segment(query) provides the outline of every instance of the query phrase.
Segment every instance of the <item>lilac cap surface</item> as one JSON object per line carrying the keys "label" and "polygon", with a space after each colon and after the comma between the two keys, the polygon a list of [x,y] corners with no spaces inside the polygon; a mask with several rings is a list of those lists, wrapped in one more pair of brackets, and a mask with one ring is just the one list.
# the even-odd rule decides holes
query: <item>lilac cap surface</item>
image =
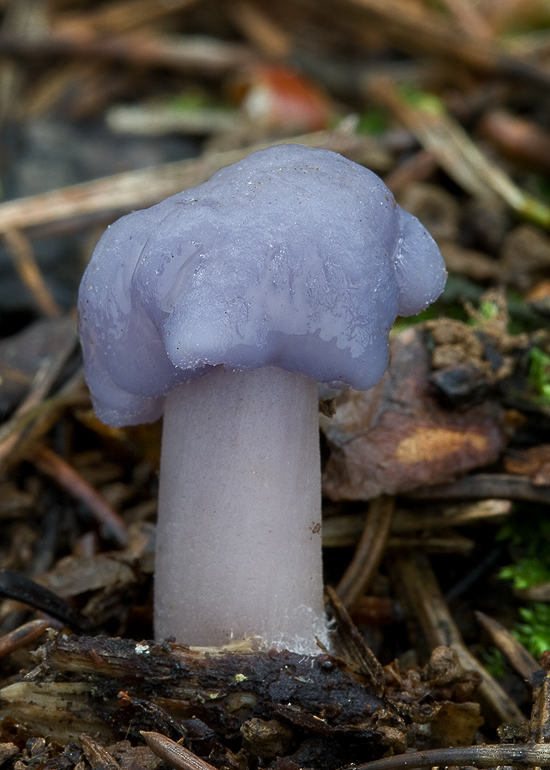
{"label": "lilac cap surface", "polygon": [[419,221],[398,206],[389,190],[374,173],[332,152],[288,144],[253,153],[242,162],[218,171],[207,183],[178,194],[150,208],[123,217],[108,228],[100,240],[82,280],[79,295],[80,332],[88,381],[97,415],[109,425],[126,425],[155,420],[162,413],[164,396],[179,383],[202,375],[218,364],[241,371],[271,365],[331,384],[347,384],[361,391],[370,388],[382,376],[388,361],[388,333],[397,315],[410,315],[425,309],[443,290],[447,272],[436,244]]}

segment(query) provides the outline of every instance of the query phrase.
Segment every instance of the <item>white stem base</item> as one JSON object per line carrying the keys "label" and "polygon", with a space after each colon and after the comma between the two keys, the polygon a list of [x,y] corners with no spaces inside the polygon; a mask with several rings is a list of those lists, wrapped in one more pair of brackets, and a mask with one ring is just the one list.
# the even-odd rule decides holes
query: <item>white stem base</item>
{"label": "white stem base", "polygon": [[266,646],[312,653],[319,652],[314,636],[326,642],[322,587],[320,463],[318,436],[317,387],[309,378],[270,366],[250,372],[231,371],[218,367],[204,377],[179,386],[167,397],[164,418],[159,500],[155,592],[155,636],[159,640],[172,636],[184,644],[217,647],[236,639],[258,635]]}

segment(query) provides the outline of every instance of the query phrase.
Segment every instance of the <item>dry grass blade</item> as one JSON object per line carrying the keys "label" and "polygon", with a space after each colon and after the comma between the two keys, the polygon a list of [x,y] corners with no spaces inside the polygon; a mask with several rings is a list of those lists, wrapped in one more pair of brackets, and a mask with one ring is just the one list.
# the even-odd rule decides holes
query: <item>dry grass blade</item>
{"label": "dry grass blade", "polygon": [[163,66],[186,71],[199,72],[203,75],[219,76],[256,61],[256,56],[247,46],[215,39],[208,39],[203,36],[192,37],[170,34],[152,34],[132,33],[123,35],[89,36],[73,35],[66,32],[52,33],[29,38],[15,35],[0,35],[0,55],[23,54],[31,57],[39,55],[82,56],[91,59],[118,61],[141,66]]}
{"label": "dry grass blade", "polygon": [[[10,455],[18,447],[18,457],[10,457],[11,462],[17,460],[25,451],[24,444],[28,442],[30,446],[37,437],[44,434],[56,420],[60,412],[68,407],[80,405],[88,405],[90,400],[88,392],[83,390],[85,382],[82,368],[57,394],[15,414],[12,418],[0,426],[0,468]],[[23,442],[22,433],[34,423],[35,423],[30,431],[26,433]]]}
{"label": "dry grass blade", "polygon": [[18,420],[23,419],[23,423],[31,411],[38,407],[54,384],[68,358],[74,349],[77,340],[76,325],[73,320],[68,322],[65,341],[57,354],[47,359],[38,371],[33,381],[30,392],[20,405],[11,419],[0,428],[0,467],[6,462],[13,451],[21,435],[23,427],[19,430],[13,428],[19,424]]}
{"label": "dry grass blade", "polygon": [[527,651],[523,646],[504,626],[494,619],[477,610],[475,614],[478,621],[489,634],[494,644],[506,657],[517,673],[528,681],[534,673],[540,671],[541,667],[537,662]]}
{"label": "dry grass blade", "polygon": [[55,318],[61,316],[61,309],[55,300],[44,279],[36,262],[30,240],[19,229],[15,229],[4,232],[4,239],[8,252],[21,279],[32,295],[39,310],[46,316],[50,318]]}
{"label": "dry grass blade", "polygon": [[242,0],[228,4],[228,10],[233,21],[253,45],[265,55],[270,58],[287,58],[292,52],[292,42],[287,32],[254,3]]}
{"label": "dry grass blade", "polygon": [[195,4],[198,0],[177,0],[177,2],[160,3],[149,0],[111,0],[111,2],[79,12],[75,12],[65,15],[59,14],[56,25],[85,34],[98,33],[125,33],[140,27],[146,28],[153,23],[179,13]]}
{"label": "dry grass blade", "polygon": [[355,625],[337,593],[331,586],[327,586],[326,591],[336,623],[336,629],[333,635],[333,644],[336,651],[342,658],[356,666],[358,671],[369,679],[377,695],[382,695],[384,691],[385,677],[383,667],[368,646]]}
{"label": "dry grass blade", "polygon": [[482,71],[493,72],[497,69],[498,55],[494,48],[488,45],[480,46],[478,41],[467,36],[460,30],[453,27],[449,20],[429,10],[425,5],[404,0],[345,0],[346,4],[354,6],[375,20],[376,24],[383,29],[384,33],[404,50],[415,53],[428,50],[433,54],[452,58]]}
{"label": "dry grass blade", "polygon": [[[448,528],[452,526],[469,523],[457,517],[455,522],[445,523],[441,516],[420,518],[417,526],[414,521],[414,514],[404,513],[405,519],[400,520],[405,522],[402,530],[398,524],[393,529],[394,534],[390,534],[385,542],[385,547],[387,551],[417,549],[425,553],[462,553],[466,555],[470,553],[475,544],[471,538],[464,537]],[[328,548],[337,548],[356,547],[360,540],[364,529],[366,517],[359,514],[344,515],[327,518],[323,524],[323,547]],[[439,534],[418,533],[419,529],[446,529]],[[406,536],[400,536],[400,532],[407,532]],[[412,530],[416,530],[415,536],[410,534]]]}
{"label": "dry grass blade", "polygon": [[422,533],[416,537],[409,534],[403,537],[393,536],[388,537],[387,544],[388,551],[394,551],[398,550],[403,551],[415,550],[427,554],[454,554],[459,553],[465,556],[469,555],[475,546],[475,541],[470,538],[465,537],[451,530],[449,530],[438,535],[433,534],[428,537],[424,537]]}
{"label": "dry grass blade", "polygon": [[547,205],[520,189],[500,167],[491,161],[472,141],[466,132],[453,117],[444,112],[442,105],[435,110],[432,103],[429,108],[413,107],[403,99],[394,84],[385,77],[372,82],[369,89],[371,95],[387,106],[415,135],[424,148],[436,156],[442,168],[466,191],[475,197],[486,200],[500,198],[519,215],[546,228],[550,227],[550,209]]}
{"label": "dry grass blade", "polygon": [[29,451],[29,457],[41,471],[51,478],[71,495],[86,505],[92,513],[107,535],[114,538],[120,548],[128,547],[129,539],[126,524],[118,514],[104,499],[74,468],[46,446],[37,443]]}
{"label": "dry grass blade", "polygon": [[444,5],[448,11],[454,18],[457,25],[461,30],[465,34],[469,37],[474,37],[486,44],[494,43],[495,33],[482,15],[470,0],[443,0]]}
{"label": "dry grass blade", "polygon": [[[126,211],[151,205],[168,196],[200,184],[208,179],[219,169],[242,160],[252,152],[282,143],[276,142],[264,142],[241,149],[207,154],[197,159],[179,161],[141,170],[127,172],[50,192],[11,201],[0,204],[0,234],[16,228],[30,227],[98,212]],[[389,157],[373,138],[356,136],[349,133],[335,132],[318,132],[294,137],[285,141],[333,150],[360,162],[367,161],[370,166],[381,171],[387,169],[390,163]]]}
{"label": "dry grass blade", "polygon": [[384,554],[391,525],[395,502],[393,497],[381,496],[370,503],[362,535],[354,555],[338,585],[336,591],[341,600],[346,608],[352,608],[355,603],[365,591],[376,571]]}
{"label": "dry grass blade", "polygon": [[480,697],[501,722],[520,722],[523,718],[522,712],[511,698],[486,670],[471,654],[467,648],[446,604],[428,558],[421,554],[411,554],[397,557],[392,564],[407,601],[419,623],[431,650],[441,645],[453,647],[464,670],[473,670],[480,674],[482,680],[477,690]]}
{"label": "dry grass blade", "polygon": [[340,0],[346,4],[353,7],[363,14],[365,19],[364,27],[372,27],[374,22],[384,35],[402,50],[415,54],[426,53],[453,60],[481,72],[493,74],[500,73],[530,81],[548,88],[550,79],[547,69],[528,60],[513,55],[500,46],[485,40],[480,44],[479,35],[468,34],[456,26],[447,18],[428,8],[426,4],[412,3],[407,0]]}
{"label": "dry grass blade", "polygon": [[237,130],[242,121],[238,113],[226,109],[206,108],[184,111],[157,105],[153,107],[140,105],[118,105],[108,109],[105,116],[106,124],[116,133],[152,136],[159,136],[175,132],[185,134],[196,135]]}
{"label": "dry grass blade", "polygon": [[[420,530],[438,530],[470,525],[475,522],[498,520],[511,514],[514,504],[509,500],[484,499],[471,503],[459,503],[443,508],[410,511],[403,508],[397,508],[392,519],[390,534],[387,543],[389,549],[410,542],[399,537],[404,533],[418,532]],[[323,523],[323,547],[345,547],[356,546],[365,528],[366,515],[362,512],[328,517]],[[430,552],[436,540],[432,540],[432,536],[426,537],[425,532],[422,538],[423,550]]]}

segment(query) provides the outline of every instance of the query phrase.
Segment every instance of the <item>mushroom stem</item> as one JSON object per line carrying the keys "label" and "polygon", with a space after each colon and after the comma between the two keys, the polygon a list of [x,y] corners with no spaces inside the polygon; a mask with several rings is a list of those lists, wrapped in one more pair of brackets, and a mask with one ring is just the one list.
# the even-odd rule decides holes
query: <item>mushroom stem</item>
{"label": "mushroom stem", "polygon": [[316,636],[326,641],[322,588],[320,464],[316,383],[305,376],[269,366],[252,371],[232,371],[219,366],[199,379],[184,383],[168,394],[165,405],[160,482],[155,595],[155,636],[160,640],[172,636],[185,644],[221,646],[233,639],[258,636],[266,646],[316,653]]}

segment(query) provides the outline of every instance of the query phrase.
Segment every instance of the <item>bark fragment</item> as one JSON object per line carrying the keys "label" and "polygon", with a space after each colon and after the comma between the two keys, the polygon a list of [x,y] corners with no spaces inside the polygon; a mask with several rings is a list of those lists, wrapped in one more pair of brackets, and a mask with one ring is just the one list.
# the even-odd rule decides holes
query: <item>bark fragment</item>
{"label": "bark fragment", "polygon": [[[122,738],[141,739],[141,730],[184,739],[186,748],[216,767],[242,761],[253,765],[259,752],[274,759],[273,768],[283,761],[322,770],[381,756],[389,749],[402,752],[409,746],[433,747],[430,726],[450,692],[464,679],[464,671],[450,659],[438,667],[401,671],[395,662],[386,671],[356,636],[345,641],[353,626],[341,625],[343,610],[334,609],[340,635],[336,653],[310,657],[288,652],[254,652],[237,648],[190,648],[173,643],[138,642],[128,639],[68,636],[52,632],[49,641],[38,650],[39,666],[21,681],[0,690],[0,727],[13,719],[39,734],[48,735],[51,741],[78,741],[87,757],[103,765],[117,763],[125,770],[119,756],[108,747],[112,760],[100,759],[101,747]],[[449,682],[444,694],[439,682]]]}

